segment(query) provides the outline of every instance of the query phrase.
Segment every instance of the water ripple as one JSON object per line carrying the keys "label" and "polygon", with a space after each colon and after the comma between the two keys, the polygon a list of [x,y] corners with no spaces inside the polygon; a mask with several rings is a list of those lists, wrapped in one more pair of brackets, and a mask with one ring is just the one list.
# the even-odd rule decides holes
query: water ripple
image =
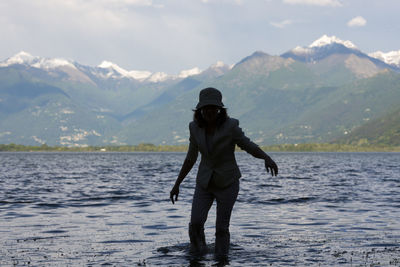
{"label": "water ripple", "polygon": [[[21,265],[46,266],[97,266],[101,265],[124,266],[196,266],[216,264],[213,254],[215,235],[215,206],[212,207],[205,227],[209,253],[200,259],[190,256],[187,231],[195,180],[195,169],[190,173],[182,185],[178,202],[173,206],[169,201],[169,193],[185,157],[185,153],[0,153],[0,230],[2,237],[0,245],[0,266]],[[241,189],[232,214],[230,262],[232,266],[335,266],[339,265],[370,266],[399,266],[400,209],[400,153],[275,153],[271,156],[277,161],[281,171],[279,177],[273,178],[266,173],[262,162],[244,153],[237,153],[237,159],[243,174],[240,184]]]}

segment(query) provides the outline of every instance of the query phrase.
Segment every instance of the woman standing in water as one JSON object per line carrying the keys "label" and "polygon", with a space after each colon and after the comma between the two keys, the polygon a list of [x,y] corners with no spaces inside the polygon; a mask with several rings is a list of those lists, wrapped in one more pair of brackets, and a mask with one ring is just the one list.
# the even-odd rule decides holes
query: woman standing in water
{"label": "woman standing in water", "polygon": [[234,154],[236,144],[254,157],[265,160],[265,169],[275,177],[278,173],[278,168],[275,162],[253,142],[245,136],[239,125],[238,120],[228,117],[222,101],[222,93],[214,88],[206,88],[200,91],[198,103],[194,112],[194,119],[189,125],[190,135],[188,152],[175,184],[170,193],[170,198],[173,204],[178,200],[179,186],[192,168],[197,159],[199,150],[201,154],[201,160],[198,170],[189,226],[189,234],[191,246],[191,251],[201,254],[206,253],[206,245],[204,231],[204,225],[213,202],[216,198],[217,205],[215,249],[215,255],[218,260],[227,258],[230,242],[229,224],[232,210],[239,191],[239,179],[241,175]]}

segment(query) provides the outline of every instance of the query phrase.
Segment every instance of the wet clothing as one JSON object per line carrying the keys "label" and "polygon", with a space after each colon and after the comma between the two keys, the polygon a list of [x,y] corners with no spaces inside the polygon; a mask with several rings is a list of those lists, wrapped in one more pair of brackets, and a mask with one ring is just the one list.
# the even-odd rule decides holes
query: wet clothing
{"label": "wet clothing", "polygon": [[239,189],[239,180],[237,179],[229,186],[223,189],[205,189],[197,183],[196,185],[195,192],[193,197],[191,217],[191,224],[204,225],[207,219],[209,211],[215,198],[217,205],[216,229],[228,231],[231,214],[233,207],[238,195]]}
{"label": "wet clothing", "polygon": [[239,180],[241,174],[234,155],[236,145],[251,154],[259,147],[245,136],[242,130],[239,126],[239,121],[229,117],[220,127],[217,127],[213,135],[208,135],[204,128],[200,128],[194,121],[189,124],[190,136],[190,143],[186,159],[194,162],[196,162],[199,150],[201,154],[201,161],[199,165],[196,180],[196,186],[193,198],[191,214],[191,220],[189,226],[189,234],[191,242],[191,247],[198,251],[202,251],[205,245],[204,226],[208,216],[208,213],[215,199],[217,203],[215,253],[217,257],[221,256],[224,257],[228,254],[230,239],[229,227],[232,210],[237,198],[239,190]]}

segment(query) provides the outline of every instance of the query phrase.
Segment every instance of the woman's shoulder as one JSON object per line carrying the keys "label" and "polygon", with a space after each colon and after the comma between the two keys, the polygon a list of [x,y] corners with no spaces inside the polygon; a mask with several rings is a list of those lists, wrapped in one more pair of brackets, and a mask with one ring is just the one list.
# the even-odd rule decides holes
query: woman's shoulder
{"label": "woman's shoulder", "polygon": [[227,118],[225,123],[228,125],[232,126],[236,126],[239,125],[239,120],[234,118],[229,117]]}
{"label": "woman's shoulder", "polygon": [[194,120],[193,119],[190,123],[189,121],[189,125],[190,127],[195,126],[199,127],[198,122]]}
{"label": "woman's shoulder", "polygon": [[222,124],[220,128],[226,130],[230,129],[229,130],[233,129],[239,125],[239,121],[237,119],[229,117],[227,117],[223,124]]}
{"label": "woman's shoulder", "polygon": [[189,130],[199,129],[200,128],[197,122],[193,120],[193,122],[192,120],[189,124]]}

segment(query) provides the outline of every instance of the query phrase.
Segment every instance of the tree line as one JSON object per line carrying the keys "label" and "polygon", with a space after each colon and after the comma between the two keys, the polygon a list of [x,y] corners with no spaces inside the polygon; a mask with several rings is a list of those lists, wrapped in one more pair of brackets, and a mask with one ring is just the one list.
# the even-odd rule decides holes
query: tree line
{"label": "tree line", "polygon": [[[32,146],[16,144],[10,143],[12,144],[0,144],[0,151],[5,152],[186,152],[189,146],[185,145],[156,145],[149,143],[144,143],[136,145],[110,146],[87,146],[83,147],[49,146],[45,144],[38,146]],[[322,143],[311,143],[307,144],[284,144],[265,146],[260,146],[264,151],[279,152],[400,152],[400,146],[376,145],[370,145],[368,144],[360,145],[338,144]],[[238,147],[237,151],[241,151]]]}

